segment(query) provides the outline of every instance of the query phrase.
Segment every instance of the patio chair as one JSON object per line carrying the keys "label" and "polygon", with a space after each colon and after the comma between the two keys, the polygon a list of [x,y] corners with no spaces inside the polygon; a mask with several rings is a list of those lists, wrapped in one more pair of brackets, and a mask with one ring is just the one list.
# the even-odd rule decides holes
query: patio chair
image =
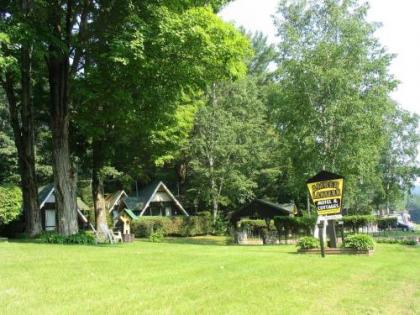
{"label": "patio chair", "polygon": [[97,237],[101,236],[97,234],[102,234],[105,238],[107,240],[111,243],[123,242],[122,241],[122,235],[120,231],[116,232],[114,232],[108,228],[109,227],[105,224],[103,223],[99,225],[98,232],[96,233]]}

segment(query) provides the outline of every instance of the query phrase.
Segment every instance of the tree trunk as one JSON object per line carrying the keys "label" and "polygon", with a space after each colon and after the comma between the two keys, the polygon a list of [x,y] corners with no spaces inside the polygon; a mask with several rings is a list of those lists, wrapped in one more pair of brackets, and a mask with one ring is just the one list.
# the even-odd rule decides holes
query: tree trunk
{"label": "tree trunk", "polygon": [[[14,75],[10,72],[6,73],[5,79],[2,83],[8,102],[9,108],[10,120],[14,135],[15,144],[17,149],[19,170],[21,180],[20,184],[22,192],[24,219],[25,217],[25,231],[28,235],[33,236],[40,234],[42,230],[40,209],[38,203],[38,192],[35,168],[34,131],[33,113],[32,90],[31,84],[32,50],[31,44],[26,43],[22,43],[21,50],[21,62],[20,66],[21,74],[20,105],[20,112],[18,109],[18,101],[16,97]],[[25,1],[22,2],[23,8],[27,13],[29,9],[26,5]]]}
{"label": "tree trunk", "polygon": [[93,150],[92,157],[92,193],[94,204],[96,224],[97,230],[100,224],[107,224],[107,217],[105,201],[104,195],[103,180],[100,174],[100,169],[102,168],[103,160],[103,155],[101,149],[103,147],[104,143],[94,140],[92,146]]}
{"label": "tree trunk", "polygon": [[217,196],[218,196],[216,184],[216,182],[213,176],[214,176],[214,162],[212,157],[210,157],[209,159],[209,163],[210,183],[211,188],[212,208],[212,214],[213,224],[215,224],[217,219],[218,213],[218,200]]}
{"label": "tree trunk", "polygon": [[53,166],[55,189],[56,204],[58,219],[58,232],[64,235],[70,235],[78,232],[76,190],[77,175],[75,169],[72,165],[70,159],[69,143],[70,87],[69,81],[70,73],[69,59],[70,43],[72,23],[72,5],[71,1],[67,3],[65,19],[65,27],[62,27],[62,8],[58,2],[52,5],[49,14],[49,22],[52,29],[51,34],[56,41],[51,41],[48,48],[47,64],[49,77],[51,130],[53,142]]}

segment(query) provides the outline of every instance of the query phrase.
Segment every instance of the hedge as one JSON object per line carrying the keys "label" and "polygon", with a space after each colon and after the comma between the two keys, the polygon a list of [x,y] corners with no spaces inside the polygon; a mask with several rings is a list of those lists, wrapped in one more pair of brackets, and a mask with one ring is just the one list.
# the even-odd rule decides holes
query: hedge
{"label": "hedge", "polygon": [[294,233],[298,233],[303,231],[307,234],[310,234],[316,223],[317,217],[315,216],[289,217],[291,216],[278,216],[274,218],[274,222],[279,234],[283,231],[286,231]]}
{"label": "hedge", "polygon": [[83,231],[81,231],[78,233],[73,235],[65,236],[62,235],[56,232],[45,232],[40,235],[39,240],[43,243],[66,244],[70,244],[91,245],[96,244],[96,240],[94,236]]}
{"label": "hedge", "polygon": [[372,215],[351,215],[349,216],[343,216],[342,220],[345,228],[350,228],[355,232],[361,227],[368,225],[377,221],[376,217]]}
{"label": "hedge", "polygon": [[172,217],[150,216],[144,216],[132,222],[131,227],[131,231],[137,237],[150,237],[155,231],[161,231],[164,236],[187,236],[206,235],[211,232],[212,222],[211,217],[206,214],[196,216],[176,216]]}
{"label": "hedge", "polygon": [[394,228],[398,227],[397,226],[397,218],[395,217],[388,217],[386,218],[379,218],[377,219],[378,227],[379,229],[384,230]]}
{"label": "hedge", "polygon": [[[267,224],[265,220],[259,219],[244,219],[246,220],[241,220],[239,223],[239,229],[242,230],[247,230],[256,233],[260,232],[264,229],[267,229],[267,228]],[[268,227],[269,230],[275,230],[275,228],[274,224],[273,224],[270,219],[269,229]]]}

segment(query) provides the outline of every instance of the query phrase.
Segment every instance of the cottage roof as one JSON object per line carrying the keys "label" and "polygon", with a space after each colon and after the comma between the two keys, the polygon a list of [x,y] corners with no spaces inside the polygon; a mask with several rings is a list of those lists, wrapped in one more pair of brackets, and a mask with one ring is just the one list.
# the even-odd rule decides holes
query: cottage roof
{"label": "cottage roof", "polygon": [[105,202],[107,210],[110,212],[114,209],[115,206],[119,204],[120,200],[125,197],[127,197],[127,195],[124,190],[119,190],[105,197]]}
{"label": "cottage roof", "polygon": [[[41,208],[43,207],[49,198],[54,192],[55,188],[54,189],[54,184],[50,184],[43,186],[38,189],[38,199],[40,207]],[[77,197],[77,206],[78,210],[88,211],[91,208],[79,197]]]}
{"label": "cottage roof", "polygon": [[151,202],[158,191],[162,190],[166,192],[177,206],[184,214],[188,216],[187,212],[167,187],[162,181],[156,181],[146,186],[141,190],[139,192],[138,196],[129,196],[124,199],[124,203],[126,204],[127,208],[136,211],[141,211],[140,216],[142,216],[144,212],[149,206],[150,202]]}
{"label": "cottage roof", "polygon": [[241,218],[246,217],[273,218],[276,216],[288,216],[292,214],[296,211],[296,207],[294,203],[280,204],[260,199],[255,199],[250,203],[240,209],[236,211],[231,214],[231,221],[236,222],[240,220]]}
{"label": "cottage roof", "polygon": [[127,209],[122,210],[132,219],[135,220],[133,219],[137,219],[137,216],[131,211],[133,210]]}
{"label": "cottage roof", "polygon": [[38,200],[40,207],[41,208],[48,198],[53,192],[54,188],[54,184],[47,184],[49,185],[42,186],[38,188]]}
{"label": "cottage roof", "polygon": [[344,178],[343,176],[327,171],[323,171],[325,170],[321,171],[314,176],[308,179],[307,182],[307,183],[311,183],[320,181],[336,179],[340,179]]}

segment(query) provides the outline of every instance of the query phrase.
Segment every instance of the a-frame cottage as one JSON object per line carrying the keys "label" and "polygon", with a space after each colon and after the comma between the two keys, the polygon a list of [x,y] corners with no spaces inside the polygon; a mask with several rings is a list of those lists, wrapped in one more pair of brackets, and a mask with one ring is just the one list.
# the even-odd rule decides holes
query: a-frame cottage
{"label": "a-frame cottage", "polygon": [[[56,231],[58,226],[58,219],[56,207],[55,203],[54,186],[53,184],[50,184],[39,188],[38,193],[38,199],[41,211],[42,225],[43,230],[48,231]],[[89,207],[81,200],[81,198],[77,197],[77,209],[79,228],[85,228],[88,226],[89,222],[85,215],[81,211],[89,211]]]}
{"label": "a-frame cottage", "polygon": [[106,205],[108,212],[112,215],[114,222],[118,221],[121,214],[127,212],[132,217],[138,218],[144,216],[173,216],[182,215],[189,216],[188,212],[184,209],[182,205],[163,182],[159,181],[160,182],[154,182],[146,186],[137,193],[136,196],[129,196],[122,190],[106,196]]}

